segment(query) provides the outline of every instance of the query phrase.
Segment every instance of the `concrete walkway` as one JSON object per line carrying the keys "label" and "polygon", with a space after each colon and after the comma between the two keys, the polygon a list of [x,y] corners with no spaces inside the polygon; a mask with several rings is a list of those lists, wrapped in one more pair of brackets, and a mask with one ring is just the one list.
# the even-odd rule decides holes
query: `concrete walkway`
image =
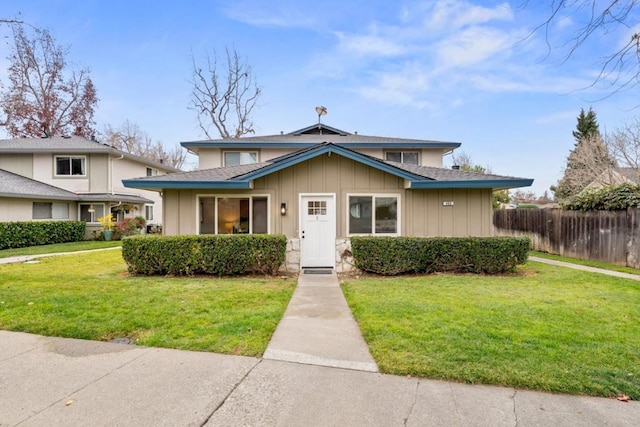
{"label": "concrete walkway", "polygon": [[301,271],[296,289],[286,311],[273,336],[264,355],[265,359],[284,361],[373,372],[379,371],[361,334],[359,327],[353,317],[340,287],[336,273],[326,274],[306,274]]}
{"label": "concrete walkway", "polygon": [[0,264],[20,263],[30,261],[36,260],[40,258],[56,256],[70,255],[82,253],[87,253],[118,249],[122,249],[122,246],[116,246],[114,247],[105,248],[86,250],[77,251],[69,252],[51,253],[32,255],[26,255],[0,258]]}
{"label": "concrete walkway", "polygon": [[617,277],[634,280],[640,281],[640,275],[626,273],[610,270],[575,264],[567,262],[552,260],[533,256],[529,256],[528,259],[532,261],[558,266],[596,273]]}

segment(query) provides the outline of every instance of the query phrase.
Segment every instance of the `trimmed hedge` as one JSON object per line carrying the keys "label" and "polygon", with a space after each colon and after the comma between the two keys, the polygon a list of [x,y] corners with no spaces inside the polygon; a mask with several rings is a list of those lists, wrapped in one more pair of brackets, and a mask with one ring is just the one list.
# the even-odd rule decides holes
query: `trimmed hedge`
{"label": "trimmed hedge", "polygon": [[355,236],[350,239],[356,267],[364,271],[385,275],[443,272],[496,274],[511,271],[519,264],[524,264],[527,260],[531,240],[527,237],[480,237],[458,238],[441,237],[431,238],[409,237],[383,237]]}
{"label": "trimmed hedge", "polygon": [[157,236],[153,235],[124,237],[122,252],[130,273],[145,275],[190,275],[199,274],[222,275],[234,275],[251,273],[275,275],[284,261],[287,240],[284,235],[199,235],[177,236]]}
{"label": "trimmed hedge", "polygon": [[39,221],[35,222],[25,221],[23,222],[0,222],[0,250],[5,249],[26,247],[69,242],[82,241],[84,237],[86,225],[83,221]]}

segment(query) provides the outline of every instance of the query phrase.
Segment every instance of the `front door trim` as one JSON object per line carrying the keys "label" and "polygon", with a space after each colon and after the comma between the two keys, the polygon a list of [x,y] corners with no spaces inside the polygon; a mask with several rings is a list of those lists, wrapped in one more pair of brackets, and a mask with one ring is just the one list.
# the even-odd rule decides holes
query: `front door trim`
{"label": "front door trim", "polygon": [[[326,267],[335,268],[335,248],[336,228],[337,218],[336,193],[299,193],[299,219],[298,236],[300,240],[300,264],[301,268],[314,267]],[[325,198],[330,198],[332,210],[329,210],[328,225],[329,229],[323,235],[325,239],[324,243],[324,247],[322,251],[324,256],[321,261],[309,259],[308,254],[305,254],[305,239],[309,238],[308,234],[304,237],[305,227],[304,221],[305,217],[306,207],[304,203],[307,198],[314,198],[312,197]],[[313,238],[318,236],[310,236]]]}

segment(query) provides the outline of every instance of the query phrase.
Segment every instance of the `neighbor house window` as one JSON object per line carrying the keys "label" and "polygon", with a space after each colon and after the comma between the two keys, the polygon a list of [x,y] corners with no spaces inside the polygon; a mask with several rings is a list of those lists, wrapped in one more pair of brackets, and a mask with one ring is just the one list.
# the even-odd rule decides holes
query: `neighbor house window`
{"label": "neighbor house window", "polygon": [[105,214],[105,208],[104,204],[80,204],[79,207],[80,213],[79,217],[80,221],[84,221],[88,223],[93,223],[97,222],[97,219],[103,217]]}
{"label": "neighbor house window", "polygon": [[146,175],[147,177],[156,176],[158,175],[158,170],[156,169],[150,168],[146,168]]}
{"label": "neighbor house window", "polygon": [[416,151],[388,151],[385,158],[386,160],[395,162],[408,164],[419,165],[419,153]]}
{"label": "neighbor house window", "polygon": [[86,156],[55,156],[55,174],[58,176],[86,176]]}
{"label": "neighbor house window", "polygon": [[37,202],[33,202],[32,217],[34,219],[69,219],[69,208],[68,203]]}
{"label": "neighbor house window", "polygon": [[371,234],[375,235],[394,234],[398,234],[398,196],[393,195],[350,195],[348,198],[348,224],[349,234]]}
{"label": "neighbor house window", "polygon": [[200,197],[200,234],[264,234],[268,233],[268,198],[265,196],[252,196],[248,197],[234,196],[229,196],[225,197]]}
{"label": "neighbor house window", "polygon": [[258,152],[230,152],[224,152],[224,166],[235,166],[240,165],[253,164],[258,162]]}
{"label": "neighbor house window", "polygon": [[149,205],[146,205],[145,208],[145,219],[148,221],[150,221],[154,219],[153,216],[153,206]]}

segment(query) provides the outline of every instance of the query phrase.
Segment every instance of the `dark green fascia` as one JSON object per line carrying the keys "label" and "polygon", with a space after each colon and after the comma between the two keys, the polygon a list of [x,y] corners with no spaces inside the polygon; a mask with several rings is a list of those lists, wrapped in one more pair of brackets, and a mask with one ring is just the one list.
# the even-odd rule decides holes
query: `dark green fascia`
{"label": "dark green fascia", "polygon": [[481,189],[482,188],[498,189],[515,188],[531,186],[534,180],[532,179],[505,179],[501,180],[472,180],[450,181],[423,180],[415,181],[411,181],[409,189],[448,189],[471,188]]}
{"label": "dark green fascia", "polygon": [[251,189],[251,181],[247,180],[237,181],[188,181],[156,180],[152,181],[131,179],[132,180],[122,180],[124,186],[129,188],[148,189]]}

